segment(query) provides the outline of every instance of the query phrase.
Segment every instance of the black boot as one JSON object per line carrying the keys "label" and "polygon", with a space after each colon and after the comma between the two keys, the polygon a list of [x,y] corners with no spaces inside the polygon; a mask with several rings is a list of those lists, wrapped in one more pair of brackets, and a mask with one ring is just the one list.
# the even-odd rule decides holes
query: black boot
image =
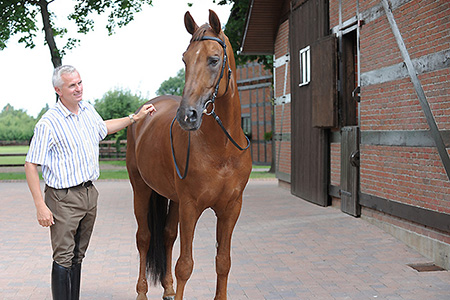
{"label": "black boot", "polygon": [[81,271],[81,263],[77,263],[79,264],[74,264],[70,270],[71,282],[71,300],[79,300],[80,292]]}
{"label": "black boot", "polygon": [[70,269],[65,267],[61,266],[55,262],[53,262],[52,271],[51,284],[53,300],[70,300]]}

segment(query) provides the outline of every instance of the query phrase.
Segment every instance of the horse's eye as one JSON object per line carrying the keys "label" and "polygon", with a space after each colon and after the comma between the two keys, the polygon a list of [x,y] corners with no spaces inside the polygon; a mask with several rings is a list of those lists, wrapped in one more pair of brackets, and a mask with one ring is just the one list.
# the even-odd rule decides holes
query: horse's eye
{"label": "horse's eye", "polygon": [[219,62],[219,58],[217,57],[210,57],[208,60],[208,64],[212,66],[216,66]]}

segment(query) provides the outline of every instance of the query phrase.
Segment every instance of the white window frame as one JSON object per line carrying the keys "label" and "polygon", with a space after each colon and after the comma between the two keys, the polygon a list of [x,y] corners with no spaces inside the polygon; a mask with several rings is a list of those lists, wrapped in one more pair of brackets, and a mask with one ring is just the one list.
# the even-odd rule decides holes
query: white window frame
{"label": "white window frame", "polygon": [[310,54],[310,46],[307,46],[299,51],[300,77],[300,81],[299,86],[309,85],[311,76]]}

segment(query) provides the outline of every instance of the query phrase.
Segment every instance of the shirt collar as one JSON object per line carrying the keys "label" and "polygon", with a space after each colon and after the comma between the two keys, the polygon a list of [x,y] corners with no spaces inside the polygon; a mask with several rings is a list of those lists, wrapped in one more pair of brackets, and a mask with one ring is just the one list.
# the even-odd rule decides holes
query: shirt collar
{"label": "shirt collar", "polygon": [[[66,118],[73,114],[68,108],[64,106],[60,99],[58,99],[57,104],[57,106],[61,112]],[[81,111],[85,110],[87,107],[83,100],[78,103],[80,113]]]}

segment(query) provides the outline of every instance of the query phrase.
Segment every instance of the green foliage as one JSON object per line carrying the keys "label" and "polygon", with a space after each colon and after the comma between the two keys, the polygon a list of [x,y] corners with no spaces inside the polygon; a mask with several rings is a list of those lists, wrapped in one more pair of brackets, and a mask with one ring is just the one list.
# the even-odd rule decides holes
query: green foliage
{"label": "green foliage", "polygon": [[23,109],[16,110],[8,103],[3,109],[0,115],[0,140],[5,141],[26,141],[30,140],[33,135],[34,127],[36,123],[35,119],[27,114]]}
{"label": "green foliage", "polygon": [[160,86],[156,93],[158,96],[165,95],[175,95],[182,96],[183,91],[185,83],[185,71],[184,69],[180,69],[175,77],[171,77],[163,82]]}
{"label": "green foliage", "polygon": [[[95,100],[94,106],[97,111],[104,120],[114,119],[117,118],[121,118],[130,114],[136,112],[139,107],[146,102],[146,100],[137,95],[133,95],[130,90],[116,90],[112,91],[108,91],[101,99]],[[114,134],[107,137],[107,139],[121,140],[126,138],[126,128]]]}
{"label": "green foliage", "polygon": [[[247,63],[255,60],[263,64],[265,69],[273,69],[273,55],[242,55],[238,53],[241,48],[241,44],[245,28],[245,24],[249,6],[249,0],[221,0],[216,4],[223,5],[233,3],[233,6],[229,18],[225,27],[224,33],[228,36],[229,39],[235,54],[236,65],[243,65]],[[215,0],[212,2],[216,2]]]}
{"label": "green foliage", "polygon": [[265,132],[264,135],[264,140],[267,141],[271,141],[273,138],[273,131],[268,131],[270,132]]}
{"label": "green foliage", "polygon": [[134,14],[142,11],[142,5],[152,5],[152,0],[133,0],[135,1],[127,0],[86,0],[84,1],[78,1],[74,8],[74,12],[69,15],[69,19],[75,21],[79,33],[86,33],[94,29],[94,21],[90,18],[88,16],[93,13],[102,14],[100,13],[108,12],[108,23],[106,27],[108,31],[109,35],[113,34],[116,26],[120,28],[130,23],[134,18]]}
{"label": "green foliage", "polygon": [[4,1],[0,1],[0,17],[2,21],[0,24],[0,50],[6,49],[6,43],[12,35],[20,35],[19,42],[25,43],[26,47],[31,48],[35,46],[33,39],[36,35],[38,29],[36,25],[36,16],[38,12],[38,8],[36,4],[32,5],[29,5],[28,1],[22,1],[6,0]]}
{"label": "green foliage", "polygon": [[43,108],[42,108],[37,117],[36,120],[39,120],[42,116],[43,114],[49,110],[49,106],[47,103],[46,106]]}
{"label": "green foliage", "polygon": [[[0,2],[0,18],[2,21],[0,24],[0,50],[6,48],[8,40],[14,35],[19,35],[19,43],[24,43],[26,48],[34,48],[36,33],[42,29],[45,33],[45,43],[49,46],[52,56],[52,60],[55,67],[61,64],[61,60],[66,51],[72,49],[78,45],[81,40],[72,36],[67,38],[64,45],[60,50],[56,45],[54,37],[63,38],[68,34],[68,29],[63,27],[58,28],[54,22],[55,18],[55,14],[49,10],[49,6],[54,0],[4,0]],[[108,23],[106,27],[108,31],[109,35],[113,34],[115,28],[124,26],[131,22],[134,18],[134,13],[141,12],[143,5],[152,5],[152,0],[78,0],[74,6],[73,12],[69,14],[68,19],[75,22],[77,29],[77,33],[85,34],[94,29],[94,22],[90,15],[108,13],[107,17]],[[43,21],[43,28],[38,28],[37,14],[40,14]]]}

